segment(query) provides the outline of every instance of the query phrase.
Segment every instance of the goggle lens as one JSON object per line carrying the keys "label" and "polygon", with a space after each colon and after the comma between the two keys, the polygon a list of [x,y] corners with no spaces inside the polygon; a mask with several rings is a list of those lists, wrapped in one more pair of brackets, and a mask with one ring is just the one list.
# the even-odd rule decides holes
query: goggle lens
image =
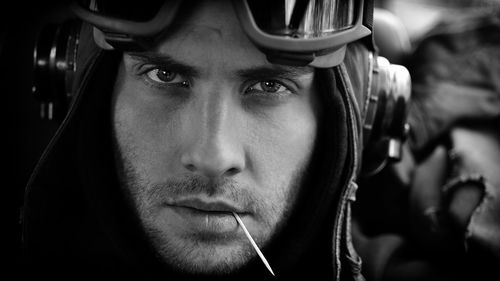
{"label": "goggle lens", "polygon": [[271,1],[251,0],[248,3],[257,26],[263,31],[270,34],[293,37],[302,39],[324,37],[336,32],[347,29],[353,26],[356,17],[354,0],[275,0]]}

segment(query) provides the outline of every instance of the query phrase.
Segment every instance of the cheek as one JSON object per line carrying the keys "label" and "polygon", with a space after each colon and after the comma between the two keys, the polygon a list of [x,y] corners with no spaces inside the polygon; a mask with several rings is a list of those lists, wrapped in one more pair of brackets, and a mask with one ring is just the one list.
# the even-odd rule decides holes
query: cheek
{"label": "cheek", "polygon": [[258,186],[262,187],[257,192],[261,193],[261,197],[265,202],[267,213],[265,214],[270,225],[276,225],[288,216],[288,211],[295,203],[303,174],[307,168],[313,151],[317,129],[317,118],[312,107],[307,104],[301,104],[296,106],[283,108],[266,116],[264,120],[255,120],[251,134],[251,144],[247,149],[251,163],[249,168]]}
{"label": "cheek", "polygon": [[176,134],[174,130],[176,121],[174,110],[170,109],[167,104],[149,101],[143,94],[145,90],[142,86],[131,79],[126,79],[126,82],[121,82],[119,78],[115,87],[112,114],[112,120],[117,142],[121,150],[136,169],[148,174],[142,175],[150,181],[160,180],[168,170],[172,170],[171,163],[166,159],[174,159],[173,151],[175,142],[170,138]]}
{"label": "cheek", "polygon": [[296,172],[308,164],[315,142],[317,127],[317,118],[312,107],[299,104],[282,110],[274,112],[270,115],[266,116],[266,120],[255,125],[252,131],[252,141],[253,145],[249,149],[251,154],[255,155],[252,160],[254,165],[251,166],[257,170],[256,174],[262,176],[259,180],[263,183],[270,181],[285,182],[293,177]]}
{"label": "cheek", "polygon": [[262,242],[267,241],[268,237],[281,229],[288,218],[291,210],[296,201],[303,175],[308,166],[315,142],[317,127],[316,117],[309,108],[299,114],[295,111],[288,111],[272,116],[272,122],[258,122],[259,126],[253,126],[251,144],[247,150],[250,155],[251,165],[248,167],[255,180],[258,187],[255,192],[259,193],[262,220],[266,226],[258,231],[257,238]]}

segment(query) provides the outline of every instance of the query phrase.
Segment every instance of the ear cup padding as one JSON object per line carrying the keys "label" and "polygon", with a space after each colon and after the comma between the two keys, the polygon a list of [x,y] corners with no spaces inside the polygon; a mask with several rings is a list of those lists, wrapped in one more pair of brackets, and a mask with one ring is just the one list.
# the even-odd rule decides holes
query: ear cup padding
{"label": "ear cup padding", "polygon": [[409,127],[406,120],[407,118],[408,105],[411,93],[411,78],[407,69],[401,65],[390,64],[388,60],[382,57],[377,57],[373,70],[372,82],[370,88],[370,95],[368,99],[367,112],[374,118],[365,118],[365,122],[363,126],[365,148],[364,149],[364,162],[362,175],[372,175],[380,171],[388,161],[396,161],[400,160],[402,151],[402,144],[406,139],[409,132]]}

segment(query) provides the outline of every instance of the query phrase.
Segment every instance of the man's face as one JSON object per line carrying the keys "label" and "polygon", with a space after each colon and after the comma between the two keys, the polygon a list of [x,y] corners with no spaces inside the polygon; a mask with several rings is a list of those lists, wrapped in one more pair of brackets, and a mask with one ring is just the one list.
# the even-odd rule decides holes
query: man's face
{"label": "man's face", "polygon": [[270,64],[265,57],[247,38],[242,31],[229,1],[206,1],[172,34],[168,36],[151,52],[124,54],[115,86],[112,118],[119,159],[118,167],[123,185],[133,202],[143,227],[158,253],[166,263],[185,272],[221,274],[235,270],[257,255],[232,214],[237,212],[260,248],[265,246],[286,220],[297,199],[298,188],[312,153],[317,127],[317,96],[313,81],[314,73],[311,68],[288,67]]}

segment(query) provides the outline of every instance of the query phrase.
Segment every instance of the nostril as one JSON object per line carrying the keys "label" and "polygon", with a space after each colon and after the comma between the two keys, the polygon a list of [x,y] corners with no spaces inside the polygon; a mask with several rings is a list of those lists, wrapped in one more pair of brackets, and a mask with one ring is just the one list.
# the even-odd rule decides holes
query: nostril
{"label": "nostril", "polygon": [[192,164],[186,164],[185,167],[186,169],[193,172],[196,171],[196,167]]}
{"label": "nostril", "polygon": [[226,170],[222,173],[217,173],[216,170],[223,171],[223,169],[218,169],[213,166],[215,165],[205,165],[207,166],[202,165],[198,165],[187,163],[185,165],[184,163],[185,170],[186,169],[191,172],[200,172],[208,175],[209,173],[212,177],[214,173],[218,175],[215,176],[229,176],[227,177],[233,176],[241,172],[241,171],[242,170],[237,167],[233,167]]}
{"label": "nostril", "polygon": [[240,171],[240,169],[234,167],[229,169],[225,172],[225,176],[232,176],[238,174]]}

